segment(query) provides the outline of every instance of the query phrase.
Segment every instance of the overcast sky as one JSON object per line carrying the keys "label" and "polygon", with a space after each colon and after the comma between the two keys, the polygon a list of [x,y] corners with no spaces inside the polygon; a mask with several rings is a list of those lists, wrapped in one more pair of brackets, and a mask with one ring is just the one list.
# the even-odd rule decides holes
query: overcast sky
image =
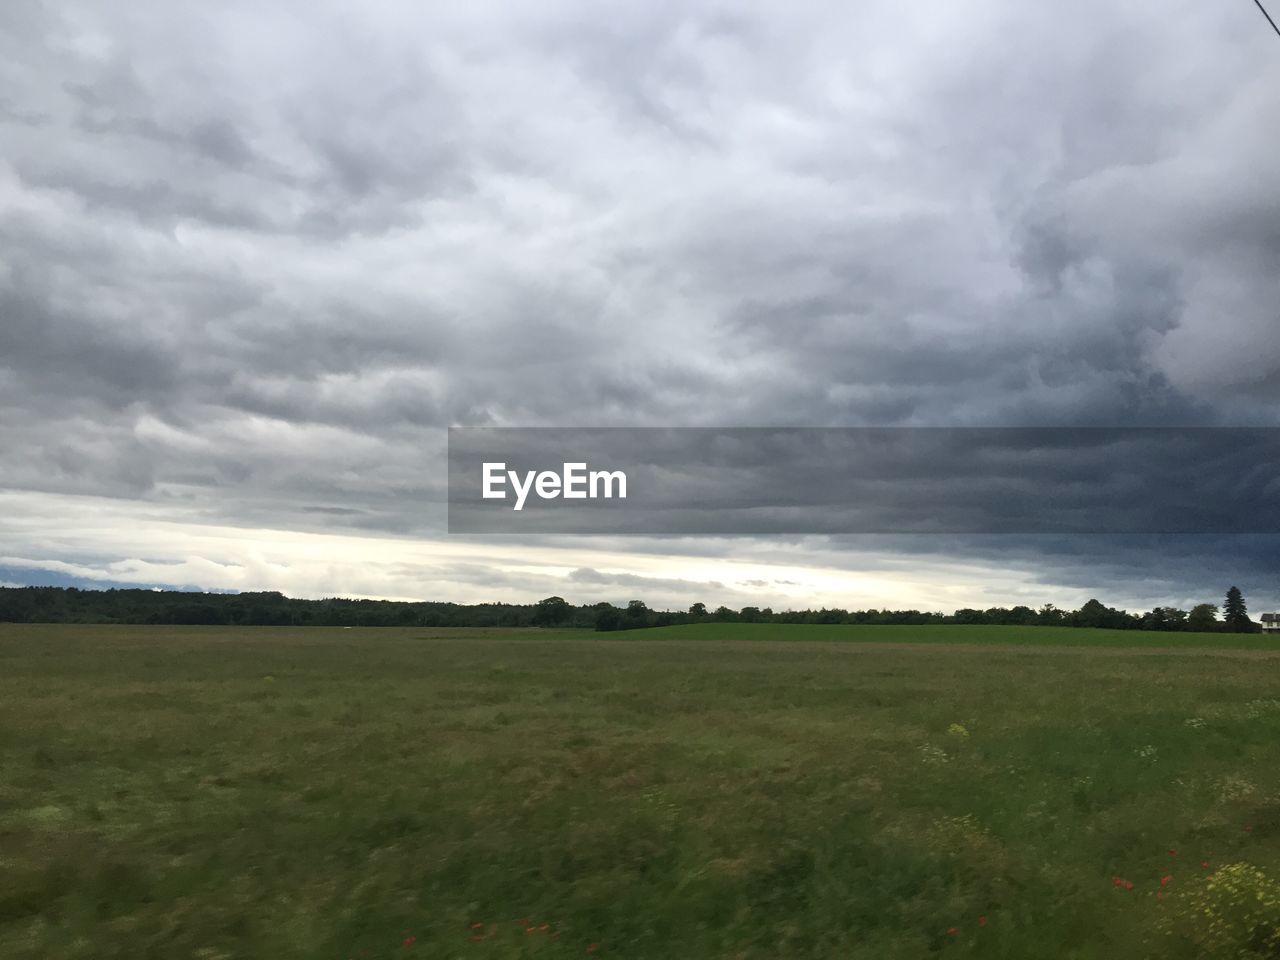
{"label": "overcast sky", "polygon": [[807,426],[862,425],[1280,425],[1280,43],[1251,2],[912,3],[387,3],[9,0],[0,5],[0,582],[91,582],[475,601],[563,595],[573,601],[928,607],[1101,600],[1135,608],[1215,599],[1237,582],[1258,610],[1280,602],[1280,548],[1273,540],[908,540],[887,538],[469,539],[444,534],[445,428],[450,425]]}

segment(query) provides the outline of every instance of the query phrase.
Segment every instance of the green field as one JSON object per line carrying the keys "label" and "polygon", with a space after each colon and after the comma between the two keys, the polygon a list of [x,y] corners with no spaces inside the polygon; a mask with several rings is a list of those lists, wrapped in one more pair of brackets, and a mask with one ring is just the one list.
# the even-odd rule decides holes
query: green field
{"label": "green field", "polygon": [[6,960],[577,957],[652,958],[1189,958],[1280,957],[1280,676],[1279,643],[1252,637],[981,627],[799,627],[712,624],[619,634],[362,629],[0,626],[0,957]]}

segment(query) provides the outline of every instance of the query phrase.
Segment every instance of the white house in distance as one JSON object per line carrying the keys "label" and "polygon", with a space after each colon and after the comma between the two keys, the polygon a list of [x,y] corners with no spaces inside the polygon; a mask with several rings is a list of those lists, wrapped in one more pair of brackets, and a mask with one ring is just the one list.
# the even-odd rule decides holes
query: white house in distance
{"label": "white house in distance", "polygon": [[1280,613],[1266,613],[1261,615],[1261,625],[1264,633],[1269,633],[1280,634]]}

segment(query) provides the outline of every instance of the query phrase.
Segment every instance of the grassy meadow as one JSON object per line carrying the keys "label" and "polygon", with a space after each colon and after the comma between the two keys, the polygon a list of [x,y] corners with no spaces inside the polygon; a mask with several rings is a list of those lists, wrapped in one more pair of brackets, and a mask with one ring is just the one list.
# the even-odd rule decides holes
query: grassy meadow
{"label": "grassy meadow", "polygon": [[0,624],[0,956],[7,960],[606,957],[613,958],[1228,958],[1280,956],[1280,658],[1280,643],[1259,638],[988,627],[795,627],[718,624],[616,634],[442,630],[31,626]]}

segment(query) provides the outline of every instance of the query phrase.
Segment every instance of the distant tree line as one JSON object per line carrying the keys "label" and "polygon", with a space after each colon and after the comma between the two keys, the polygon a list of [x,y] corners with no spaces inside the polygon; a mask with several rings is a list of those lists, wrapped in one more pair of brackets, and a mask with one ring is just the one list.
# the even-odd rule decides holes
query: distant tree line
{"label": "distant tree line", "polygon": [[623,630],[638,627],[703,622],[726,622],[800,624],[864,624],[897,625],[952,624],[1084,627],[1116,629],[1211,632],[1259,632],[1262,628],[1248,617],[1244,598],[1234,585],[1228,591],[1220,620],[1218,604],[1202,603],[1187,611],[1172,607],[1156,607],[1151,612],[1135,614],[1107,606],[1093,598],[1076,610],[1062,610],[1050,603],[1035,609],[1025,606],[959,609],[950,614],[912,610],[847,610],[839,608],[776,612],[769,608],[747,606],[735,611],[723,606],[709,612],[705,604],[696,603],[683,613],[649,611],[641,601],[632,601],[625,609],[606,604],[596,605],[595,629],[603,631]]}
{"label": "distant tree line", "polygon": [[636,599],[621,607],[606,603],[575,606],[557,595],[532,604],[375,601],[334,598],[312,600],[289,598],[278,592],[204,593],[134,589],[87,590],[58,587],[0,588],[0,622],[119,623],[131,624],[456,627],[545,627],[593,629],[604,632],[704,622],[803,624],[971,624],[1085,627],[1164,631],[1257,632],[1261,628],[1249,618],[1242,593],[1234,586],[1227,592],[1220,619],[1218,605],[1203,602],[1188,611],[1164,606],[1139,615],[1110,607],[1093,598],[1076,610],[1062,610],[1049,603],[1035,609],[1025,606],[961,609],[949,614],[911,610],[847,610],[839,608],[779,611],[747,605],[736,611],[722,605],[712,610],[697,602],[684,611],[657,611]]}

